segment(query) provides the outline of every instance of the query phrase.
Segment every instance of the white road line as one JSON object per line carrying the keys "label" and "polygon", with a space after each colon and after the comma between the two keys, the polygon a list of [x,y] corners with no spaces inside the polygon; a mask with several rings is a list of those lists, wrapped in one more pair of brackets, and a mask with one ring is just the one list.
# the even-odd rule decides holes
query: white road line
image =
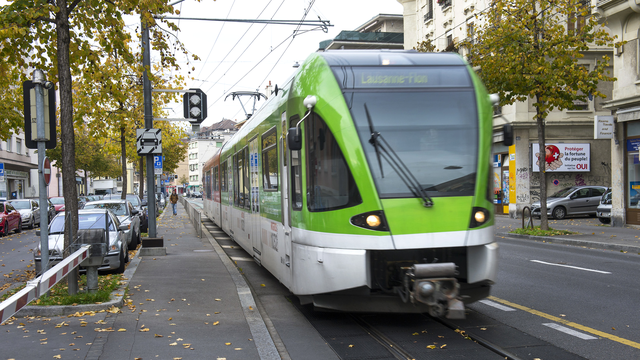
{"label": "white road line", "polygon": [[579,267],[561,264],[551,263],[538,260],[531,260],[529,261],[547,265],[557,266],[569,268],[586,271],[594,272],[604,274],[611,274],[611,272],[604,271]]}
{"label": "white road line", "polygon": [[517,310],[507,306],[505,306],[500,304],[489,300],[480,300],[479,302],[492,307],[505,311],[515,311]]}
{"label": "white road line", "polygon": [[543,323],[542,325],[546,326],[551,328],[565,333],[579,338],[585,340],[597,340],[598,338],[593,336],[582,333],[555,323]]}

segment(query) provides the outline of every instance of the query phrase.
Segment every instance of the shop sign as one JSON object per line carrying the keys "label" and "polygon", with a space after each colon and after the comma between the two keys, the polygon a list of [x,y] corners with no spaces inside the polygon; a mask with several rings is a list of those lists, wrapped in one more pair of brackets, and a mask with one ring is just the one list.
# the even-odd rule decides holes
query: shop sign
{"label": "shop sign", "polygon": [[5,181],[5,180],[4,163],[0,163],[0,181]]}
{"label": "shop sign", "polygon": [[26,172],[14,170],[8,170],[8,169],[4,171],[5,175],[5,176],[9,177],[26,178],[30,175]]}
{"label": "shop sign", "polygon": [[[546,172],[590,172],[590,144],[556,143],[558,144],[546,144],[544,153],[542,158],[546,166]],[[532,170],[539,173],[539,145],[536,143],[532,143]]]}
{"label": "shop sign", "polygon": [[501,161],[502,155],[498,154],[499,155],[493,155],[494,159],[493,160],[493,167],[497,168],[501,167]]}
{"label": "shop sign", "polygon": [[640,139],[628,139],[627,142],[627,151],[638,151],[640,148]]}
{"label": "shop sign", "polygon": [[614,131],[614,120],[613,116],[609,115],[601,116],[603,115],[596,115],[594,123],[594,139],[612,139]]}

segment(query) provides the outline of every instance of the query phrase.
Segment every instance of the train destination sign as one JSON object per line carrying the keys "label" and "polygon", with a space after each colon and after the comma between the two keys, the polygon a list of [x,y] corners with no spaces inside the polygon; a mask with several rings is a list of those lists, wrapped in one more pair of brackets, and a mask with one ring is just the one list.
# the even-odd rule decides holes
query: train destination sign
{"label": "train destination sign", "polygon": [[444,67],[413,67],[409,69],[401,67],[380,68],[354,67],[353,70],[355,77],[354,88],[386,88],[390,87],[401,88],[450,87],[464,87],[471,86],[471,80],[465,67],[450,66]]}

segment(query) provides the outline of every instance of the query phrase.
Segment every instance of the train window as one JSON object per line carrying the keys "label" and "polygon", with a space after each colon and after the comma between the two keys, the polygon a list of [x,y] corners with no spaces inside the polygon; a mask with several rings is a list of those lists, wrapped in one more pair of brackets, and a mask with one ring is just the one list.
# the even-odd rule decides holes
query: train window
{"label": "train window", "polygon": [[234,155],[234,165],[233,178],[234,198],[234,202],[236,206],[242,207],[244,204],[243,198],[241,194],[242,184],[241,186],[242,178],[240,175],[242,174],[243,157],[241,156],[241,152],[239,152]]}
{"label": "train window", "polygon": [[249,156],[249,150],[247,146],[242,151],[244,158],[244,165],[242,168],[242,175],[243,177],[241,190],[243,195],[244,203],[244,207],[248,209],[250,208],[250,193],[249,189],[250,185],[249,178],[249,169],[250,165]]}
{"label": "train window", "polygon": [[[301,170],[301,151],[290,151],[290,177],[291,205],[292,210],[302,210],[302,201]],[[295,115],[290,118],[290,124],[297,124],[300,118],[298,115]],[[286,140],[283,142],[286,143]]]}
{"label": "train window", "polygon": [[214,192],[219,191],[219,167],[217,166],[215,166],[213,170],[213,190]]}
{"label": "train window", "polygon": [[278,165],[276,133],[276,128],[273,128],[262,136],[262,156],[263,190],[278,190]]}
{"label": "train window", "polygon": [[306,130],[307,168],[307,206],[310,211],[323,211],[334,210],[353,206],[362,203],[362,200],[352,175],[340,148],[331,131],[321,117],[314,113],[305,126]]}
{"label": "train window", "polygon": [[227,178],[227,165],[226,161],[221,164],[221,189],[219,189],[223,192],[227,192],[228,191],[227,186],[228,179]]}

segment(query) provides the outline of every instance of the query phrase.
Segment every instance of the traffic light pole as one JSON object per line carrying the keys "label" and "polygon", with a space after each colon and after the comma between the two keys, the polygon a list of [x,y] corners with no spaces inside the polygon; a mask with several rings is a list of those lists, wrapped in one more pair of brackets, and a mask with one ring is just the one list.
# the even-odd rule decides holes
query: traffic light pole
{"label": "traffic light pole", "polygon": [[[36,69],[33,75],[33,82],[35,86],[37,136],[36,140],[37,144],[39,171],[39,201],[41,218],[40,223],[41,262],[41,272],[47,271],[49,262],[48,223],[48,212],[49,208],[47,198],[47,193],[44,175],[45,147],[46,147],[45,130],[44,97],[44,90],[45,78],[42,70]],[[55,121],[55,119],[50,119],[50,121]]]}
{"label": "traffic light pole", "polygon": [[[145,125],[145,129],[153,129],[153,124],[152,95],[152,91],[148,73],[150,66],[150,52],[149,29],[147,23],[141,17],[142,27],[143,68],[144,66],[143,77],[144,115]],[[154,164],[154,154],[147,154],[146,159],[147,203],[148,213],[148,235],[151,239],[156,237],[156,215],[155,197]]]}

